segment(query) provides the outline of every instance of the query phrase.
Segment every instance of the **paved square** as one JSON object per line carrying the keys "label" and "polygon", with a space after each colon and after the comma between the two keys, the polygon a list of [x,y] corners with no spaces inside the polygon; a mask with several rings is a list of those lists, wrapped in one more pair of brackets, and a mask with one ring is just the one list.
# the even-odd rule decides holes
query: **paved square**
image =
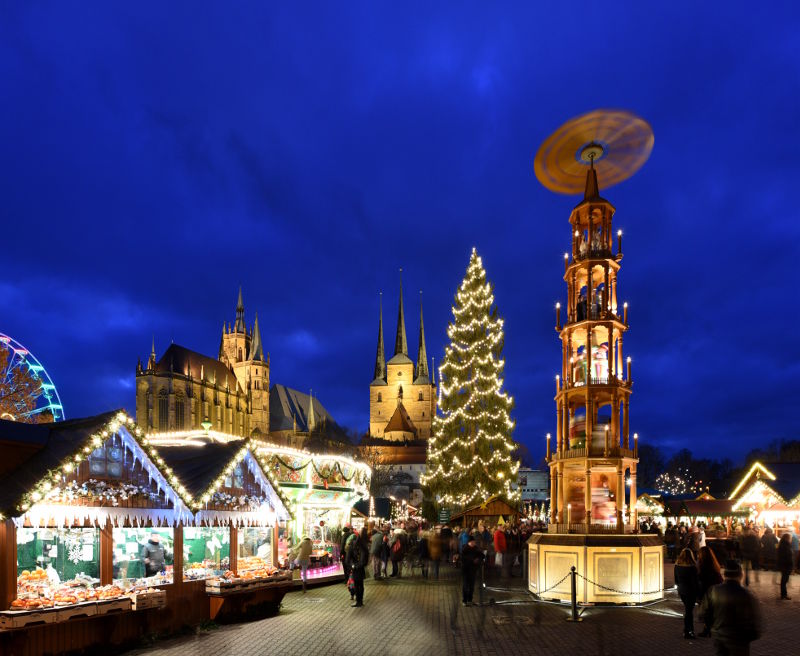
{"label": "paved square", "polygon": [[[574,654],[582,656],[633,654],[714,654],[710,639],[684,640],[682,634],[681,605],[674,591],[668,592],[666,601],[647,608],[587,608],[583,614],[584,621],[578,624],[567,623],[568,607],[533,602],[518,579],[497,579],[488,583],[504,590],[487,590],[499,603],[469,608],[461,607],[459,571],[448,568],[440,581],[424,581],[419,577],[366,582],[365,608],[351,608],[349,595],[342,584],[308,590],[307,595],[295,590],[286,596],[280,615],[256,622],[226,626],[197,635],[166,640],[146,649],[128,652],[129,656],[176,656],[186,654],[214,656],[296,655],[423,656],[484,654],[488,656],[542,654]],[[778,602],[777,573],[761,571],[760,582],[750,587],[761,600],[766,626],[765,636],[753,644],[752,654],[796,654],[798,614],[800,610],[800,577],[794,576],[789,586],[793,601]],[[667,565],[668,585],[672,585],[671,565]]]}

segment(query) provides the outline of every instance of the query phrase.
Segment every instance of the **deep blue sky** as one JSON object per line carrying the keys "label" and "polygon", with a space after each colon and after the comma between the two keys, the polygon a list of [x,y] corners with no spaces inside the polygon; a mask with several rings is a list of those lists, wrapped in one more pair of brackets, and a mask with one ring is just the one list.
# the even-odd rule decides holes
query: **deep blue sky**
{"label": "deep blue sky", "polygon": [[237,288],[243,284],[248,323],[258,311],[265,345],[272,355],[272,381],[315,392],[339,422],[363,430],[368,422],[368,390],[374,362],[378,290],[384,290],[388,346],[394,344],[398,267],[404,268],[410,350],[416,353],[418,290],[424,289],[428,354],[441,358],[452,298],[474,244],[484,259],[506,327],[507,390],[516,398],[517,437],[538,454],[555,426],[554,377],[561,365],[552,304],[564,297],[562,253],[570,243],[567,216],[577,199],[548,193],[533,176],[533,154],[546,136],[571,116],[600,107],[629,108],[650,121],[656,134],[653,155],[637,176],[603,194],[617,206],[615,224],[626,231],[619,297],[632,305],[624,350],[633,357],[632,432],[670,450],[686,445],[702,455],[740,454],[767,440],[800,436],[797,393],[800,378],[798,181],[800,177],[800,23],[795,3],[749,3],[747,13],[727,3],[632,3],[583,6],[567,3],[455,3],[438,10],[425,3],[319,3],[217,3],[8,3],[0,8],[0,205],[3,263],[0,279],[0,329],[27,345],[51,372],[70,418],[134,404],[134,367],[149,351],[152,333],[160,355],[171,340],[215,356],[223,320],[232,322]]}

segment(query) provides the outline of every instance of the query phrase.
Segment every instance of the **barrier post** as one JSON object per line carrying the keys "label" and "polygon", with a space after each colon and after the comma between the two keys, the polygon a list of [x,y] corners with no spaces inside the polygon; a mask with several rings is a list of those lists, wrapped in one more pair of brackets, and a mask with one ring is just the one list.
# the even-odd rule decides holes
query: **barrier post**
{"label": "barrier post", "polygon": [[567,618],[567,621],[578,622],[582,621],[578,614],[577,603],[577,576],[576,567],[572,566],[570,569],[571,573],[571,616]]}

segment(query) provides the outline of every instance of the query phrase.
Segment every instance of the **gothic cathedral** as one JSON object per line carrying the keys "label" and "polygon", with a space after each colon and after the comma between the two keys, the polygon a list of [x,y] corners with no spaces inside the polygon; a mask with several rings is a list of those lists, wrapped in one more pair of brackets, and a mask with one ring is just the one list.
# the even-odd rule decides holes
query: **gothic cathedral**
{"label": "gothic cathedral", "polygon": [[244,307],[240,288],[236,310],[236,319],[233,327],[223,325],[221,341],[217,360],[172,343],[160,360],[156,361],[155,343],[145,368],[139,361],[136,371],[136,421],[148,431],[165,432],[206,428],[243,437],[270,434],[270,370],[269,355],[264,356],[257,314],[251,331],[247,330],[244,318]]}

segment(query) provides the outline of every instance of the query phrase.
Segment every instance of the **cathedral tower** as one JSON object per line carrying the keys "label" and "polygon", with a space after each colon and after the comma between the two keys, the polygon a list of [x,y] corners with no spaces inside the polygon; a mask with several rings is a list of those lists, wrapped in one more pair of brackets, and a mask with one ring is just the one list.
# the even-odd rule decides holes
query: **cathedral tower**
{"label": "cathedral tower", "polygon": [[387,363],[385,359],[382,313],[382,300],[379,315],[378,342],[373,380],[370,386],[370,436],[397,441],[428,439],[431,434],[431,420],[436,408],[435,388],[430,379],[427,361],[422,310],[420,305],[420,318],[418,359],[416,364],[409,358],[406,333],[402,285],[401,280],[394,354]]}

